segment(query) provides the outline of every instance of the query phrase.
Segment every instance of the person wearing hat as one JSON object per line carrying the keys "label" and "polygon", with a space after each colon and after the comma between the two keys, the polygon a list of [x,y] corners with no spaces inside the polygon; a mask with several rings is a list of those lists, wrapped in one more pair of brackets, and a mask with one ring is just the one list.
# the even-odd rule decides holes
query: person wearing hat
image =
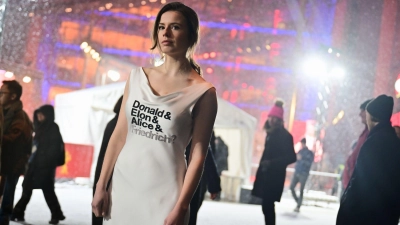
{"label": "person wearing hat", "polygon": [[286,167],[290,164],[296,162],[296,155],[294,149],[293,137],[284,127],[283,116],[284,112],[283,107],[283,102],[278,100],[272,108],[268,116],[268,118],[264,126],[267,133],[264,151],[260,161],[259,167],[257,171],[253,189],[251,194],[262,199],[262,209],[265,219],[265,225],[275,225],[275,207],[274,202],[279,202],[282,195],[286,173]]}
{"label": "person wearing hat", "polygon": [[393,111],[393,98],[385,95],[380,95],[369,103],[366,108],[367,113],[366,117],[367,121],[367,125],[370,132],[366,141],[361,148],[351,180],[342,198],[336,222],[337,225],[375,225],[379,224],[390,225],[397,225],[399,221],[400,213],[400,141],[397,137],[394,129],[391,125],[390,119]]}
{"label": "person wearing hat", "polygon": [[345,167],[342,176],[342,183],[343,189],[344,191],[347,187],[349,183],[355,167],[356,161],[360,151],[361,147],[364,143],[369,135],[369,131],[367,126],[366,115],[366,108],[368,104],[372,99],[370,99],[363,102],[360,106],[360,111],[359,116],[361,117],[361,121],[364,125],[364,129],[357,141],[356,144],[351,153],[347,159],[345,163]]}

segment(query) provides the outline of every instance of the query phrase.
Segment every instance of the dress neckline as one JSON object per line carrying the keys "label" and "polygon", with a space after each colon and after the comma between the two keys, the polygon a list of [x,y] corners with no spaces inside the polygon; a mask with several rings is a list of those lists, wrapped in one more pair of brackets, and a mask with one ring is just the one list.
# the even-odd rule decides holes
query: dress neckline
{"label": "dress neckline", "polygon": [[160,98],[169,96],[179,94],[183,92],[187,89],[194,86],[205,84],[209,83],[207,82],[205,82],[193,84],[183,88],[181,90],[173,92],[163,95],[159,95],[155,94],[152,88],[148,78],[145,72],[144,71],[143,67],[140,67],[140,71],[141,73],[144,77],[148,88],[149,88],[150,92],[153,96],[158,97]]}

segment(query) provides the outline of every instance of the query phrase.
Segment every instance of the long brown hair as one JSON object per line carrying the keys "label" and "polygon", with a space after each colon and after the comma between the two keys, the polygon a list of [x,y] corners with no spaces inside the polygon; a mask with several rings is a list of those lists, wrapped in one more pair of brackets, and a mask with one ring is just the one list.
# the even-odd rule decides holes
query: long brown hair
{"label": "long brown hair", "polygon": [[189,47],[187,51],[186,55],[192,68],[201,76],[202,72],[200,66],[195,62],[193,58],[195,50],[198,44],[200,39],[199,32],[199,19],[197,13],[191,8],[179,2],[172,2],[167,4],[158,12],[154,25],[152,35],[153,46],[151,47],[151,51],[157,48],[161,52],[158,40],[158,28],[162,15],[166,12],[170,11],[174,11],[178,12],[182,14],[186,20],[188,28],[189,37]]}

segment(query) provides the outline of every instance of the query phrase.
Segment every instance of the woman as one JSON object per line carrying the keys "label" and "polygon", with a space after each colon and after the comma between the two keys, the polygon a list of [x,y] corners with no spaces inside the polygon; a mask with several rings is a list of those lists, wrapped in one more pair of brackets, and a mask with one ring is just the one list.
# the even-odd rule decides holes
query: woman
{"label": "woman", "polygon": [[53,105],[44,105],[34,112],[34,123],[35,135],[33,141],[34,152],[31,156],[22,186],[23,186],[23,192],[21,198],[14,208],[11,218],[14,221],[24,221],[24,213],[27,205],[31,199],[33,189],[42,189],[46,202],[51,212],[51,217],[50,224],[58,224],[59,221],[65,219],[56,195],[54,188],[56,167],[59,165],[59,160],[63,151],[63,146],[64,144],[58,126],[54,121],[55,117]]}
{"label": "woman", "polygon": [[[199,21],[196,13],[190,8],[181,3],[174,2],[165,5],[157,15],[152,36],[154,45],[152,49],[157,48],[164,56],[164,64],[154,68],[139,68],[132,70],[125,88],[122,106],[116,127],[111,137],[105,157],[101,174],[97,184],[96,191],[92,204],[93,211],[96,216],[105,216],[108,220],[104,224],[113,225],[127,224],[154,225],[186,225],[188,220],[189,203],[200,179],[217,110],[216,92],[214,87],[200,76],[201,71],[199,66],[193,61],[193,52],[199,40]],[[192,139],[191,153],[188,167],[186,169],[185,148]],[[113,172],[110,197],[110,190],[106,190],[107,182]]]}

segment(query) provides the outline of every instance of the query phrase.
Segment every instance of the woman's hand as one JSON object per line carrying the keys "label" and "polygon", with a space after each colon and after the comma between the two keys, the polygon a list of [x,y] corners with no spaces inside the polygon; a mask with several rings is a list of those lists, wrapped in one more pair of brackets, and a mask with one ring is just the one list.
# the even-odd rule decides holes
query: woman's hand
{"label": "woman's hand", "polygon": [[175,207],[164,221],[164,225],[184,225],[184,221],[186,216],[187,210],[181,208],[177,208]]}
{"label": "woman's hand", "polygon": [[108,216],[107,214],[109,211],[109,193],[105,190],[101,188],[100,189],[96,189],[96,190],[92,203],[92,211],[95,215],[97,217],[104,217]]}

